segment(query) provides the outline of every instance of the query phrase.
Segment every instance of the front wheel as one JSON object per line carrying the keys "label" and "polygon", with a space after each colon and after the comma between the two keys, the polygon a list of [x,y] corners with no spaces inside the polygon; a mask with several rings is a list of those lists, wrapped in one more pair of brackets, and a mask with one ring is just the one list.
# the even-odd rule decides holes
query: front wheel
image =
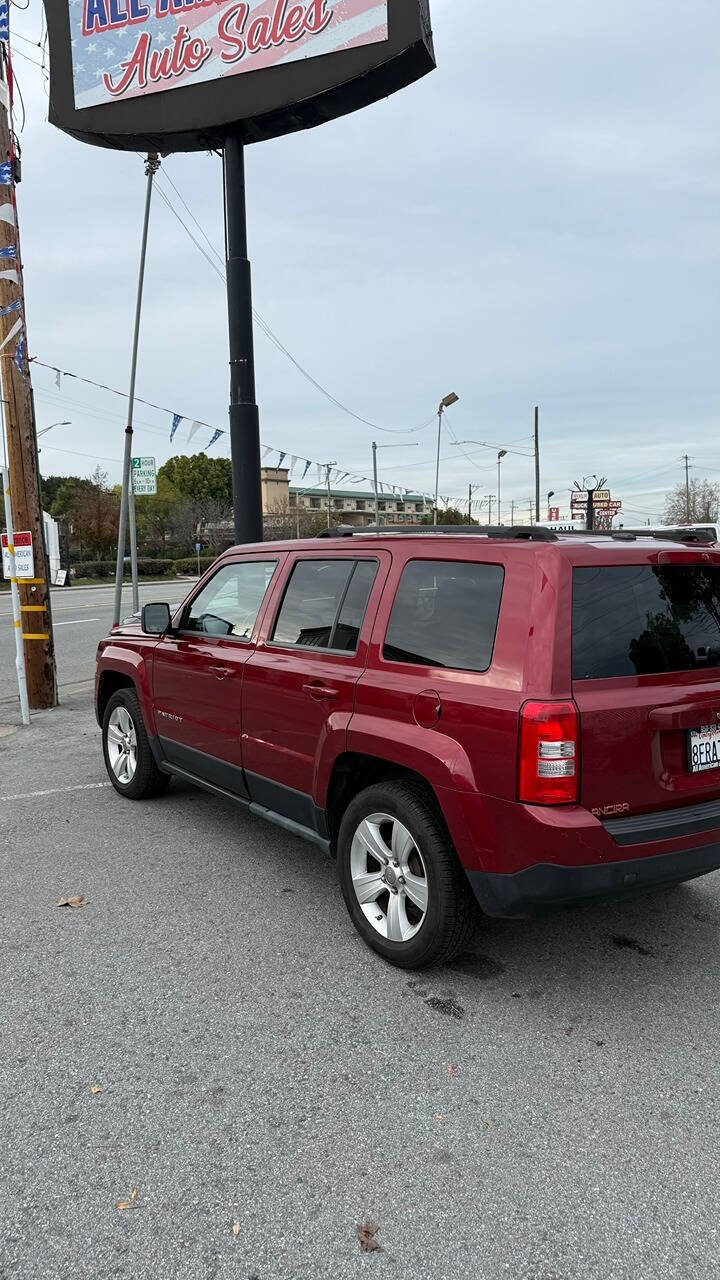
{"label": "front wheel", "polygon": [[111,696],[105,709],[102,728],[103,750],[106,767],[111,783],[119,793],[131,799],[145,799],[159,794],[166,789],[170,779],[157,768],[149,742],[136,692],[129,688],[123,688]]}
{"label": "front wheel", "polygon": [[447,961],[465,948],[474,926],[475,912],[467,883],[445,828],[421,789],[410,784],[392,782],[367,788],[351,802],[342,820],[338,841],[338,871],[344,898],[356,928],[370,947],[398,967],[415,968]]}

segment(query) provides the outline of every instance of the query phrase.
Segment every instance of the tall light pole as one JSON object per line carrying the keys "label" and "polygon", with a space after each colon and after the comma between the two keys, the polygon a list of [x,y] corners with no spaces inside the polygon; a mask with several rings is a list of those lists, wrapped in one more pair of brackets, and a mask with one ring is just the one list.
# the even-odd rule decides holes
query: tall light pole
{"label": "tall light pole", "polygon": [[459,400],[459,396],[453,392],[445,396],[440,402],[438,409],[438,428],[435,493],[434,514],[433,524],[437,527],[439,480],[439,473],[441,442],[442,418],[444,411]]}
{"label": "tall light pole", "polygon": [[554,491],[548,491],[547,495],[548,519],[550,519],[550,501],[555,495]]}
{"label": "tall light pole", "polygon": [[501,524],[501,464],[502,460],[507,454],[507,449],[502,449],[498,452],[497,459],[497,471],[498,475],[497,486],[497,512],[498,524]]}

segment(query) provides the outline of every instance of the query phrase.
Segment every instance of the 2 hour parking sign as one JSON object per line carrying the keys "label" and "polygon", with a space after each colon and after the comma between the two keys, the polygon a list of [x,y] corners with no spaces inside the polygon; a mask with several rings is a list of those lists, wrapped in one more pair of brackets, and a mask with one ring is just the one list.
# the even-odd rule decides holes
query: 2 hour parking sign
{"label": "2 hour parking sign", "polygon": [[154,496],[157,492],[156,467],[156,461],[154,457],[132,457],[132,485],[135,496]]}

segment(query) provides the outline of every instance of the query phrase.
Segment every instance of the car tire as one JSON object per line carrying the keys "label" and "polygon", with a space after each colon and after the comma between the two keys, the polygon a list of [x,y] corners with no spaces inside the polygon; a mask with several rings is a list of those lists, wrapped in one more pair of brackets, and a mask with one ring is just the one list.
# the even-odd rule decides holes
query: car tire
{"label": "car tire", "polygon": [[167,787],[170,780],[169,776],[158,769],[150,745],[137,695],[134,689],[123,687],[109,698],[103,717],[102,728],[103,752],[107,772],[112,784],[121,795],[134,800],[147,799],[161,794]]}
{"label": "car tire", "polygon": [[360,935],[373,950],[398,967],[413,969],[448,961],[466,948],[477,921],[477,910],[454,848],[442,820],[422,787],[400,781],[371,786],[353,798],[342,819],[337,844],[338,875],[348,911]]}

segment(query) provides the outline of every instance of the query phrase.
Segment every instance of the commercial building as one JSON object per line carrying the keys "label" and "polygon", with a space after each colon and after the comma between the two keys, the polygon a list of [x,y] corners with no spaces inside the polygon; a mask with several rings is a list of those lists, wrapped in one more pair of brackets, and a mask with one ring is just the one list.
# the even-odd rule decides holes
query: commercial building
{"label": "commercial building", "polygon": [[[327,513],[329,501],[331,517],[335,523],[364,527],[375,524],[375,495],[367,490],[351,490],[330,488],[329,499],[327,487],[314,487],[290,486],[288,469],[282,468],[263,468],[261,473],[262,483],[263,511],[265,516],[280,516],[284,514],[312,513]],[[378,515],[381,524],[420,524],[424,515],[431,510],[422,494],[406,493],[399,495],[386,492],[378,497]]]}

